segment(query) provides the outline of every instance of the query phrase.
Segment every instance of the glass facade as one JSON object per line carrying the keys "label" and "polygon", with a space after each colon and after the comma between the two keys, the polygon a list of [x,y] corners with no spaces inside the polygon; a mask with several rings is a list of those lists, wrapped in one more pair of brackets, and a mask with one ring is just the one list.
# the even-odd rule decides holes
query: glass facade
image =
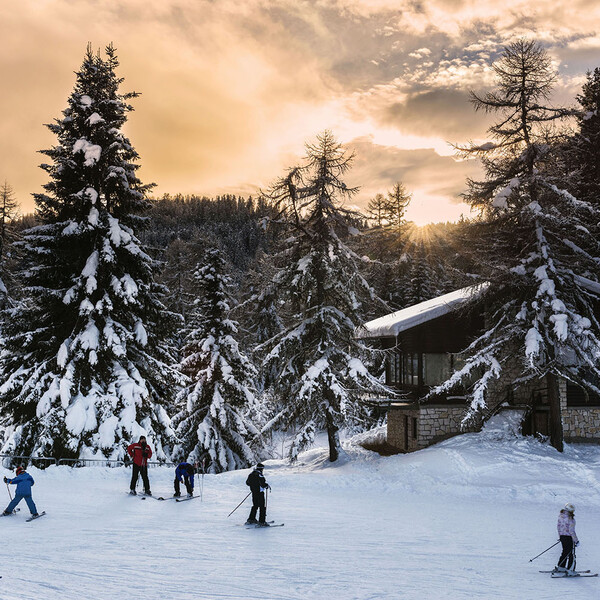
{"label": "glass facade", "polygon": [[400,387],[432,387],[440,384],[447,380],[454,372],[462,367],[465,362],[455,355],[448,353],[414,353],[397,351],[391,354],[388,359],[388,384]]}

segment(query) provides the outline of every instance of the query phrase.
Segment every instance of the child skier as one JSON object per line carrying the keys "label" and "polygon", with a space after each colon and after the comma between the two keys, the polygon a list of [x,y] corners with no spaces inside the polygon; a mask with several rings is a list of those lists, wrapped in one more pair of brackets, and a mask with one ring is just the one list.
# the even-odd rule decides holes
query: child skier
{"label": "child skier", "polygon": [[174,497],[181,497],[180,484],[183,480],[187,491],[188,497],[193,497],[195,467],[186,462],[182,462],[177,467],[175,473],[174,487],[175,489]]}
{"label": "child skier", "polygon": [[130,494],[137,495],[135,490],[138,478],[141,475],[144,486],[144,491],[146,495],[151,496],[150,486],[148,476],[148,469],[147,465],[148,459],[152,457],[152,448],[147,444],[145,436],[141,436],[138,443],[134,443],[128,446],[127,451],[133,460],[133,468],[130,486]]}
{"label": "child skier", "polygon": [[34,479],[26,472],[24,467],[20,466],[16,468],[16,477],[12,479],[4,478],[4,482],[8,484],[12,484],[16,485],[15,497],[9,504],[3,513],[3,516],[11,515],[16,506],[24,499],[29,507],[32,517],[39,517],[35,503],[33,502],[31,489],[34,484]]}
{"label": "child skier", "polygon": [[567,503],[564,508],[560,511],[558,519],[557,528],[562,546],[562,553],[555,569],[558,572],[571,572],[574,560],[574,555],[573,550],[579,543],[575,530],[575,521],[574,514],[575,508],[573,504]]}
{"label": "child skier", "polygon": [[[266,521],[266,514],[265,491],[270,488],[263,474],[264,465],[259,462],[247,478],[246,483],[251,489],[253,505],[248,518],[245,524],[257,524],[261,526],[270,526]],[[256,520],[256,514],[259,509],[259,521]]]}

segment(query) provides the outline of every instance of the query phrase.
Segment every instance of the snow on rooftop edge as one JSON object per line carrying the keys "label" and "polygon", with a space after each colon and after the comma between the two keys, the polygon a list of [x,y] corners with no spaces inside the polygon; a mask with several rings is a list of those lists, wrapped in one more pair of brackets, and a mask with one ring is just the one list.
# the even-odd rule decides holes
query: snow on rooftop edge
{"label": "snow on rooftop edge", "polygon": [[362,339],[382,337],[395,337],[400,333],[416,326],[444,315],[456,309],[466,301],[475,297],[490,284],[486,282],[457,290],[383,316],[368,322],[357,330],[357,337]]}

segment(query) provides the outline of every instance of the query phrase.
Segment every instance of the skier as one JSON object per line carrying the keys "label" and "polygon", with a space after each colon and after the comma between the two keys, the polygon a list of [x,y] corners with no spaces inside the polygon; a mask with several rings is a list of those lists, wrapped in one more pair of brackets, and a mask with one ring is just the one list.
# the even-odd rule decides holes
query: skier
{"label": "skier", "polygon": [[573,550],[579,543],[575,530],[575,520],[574,516],[575,508],[573,504],[567,503],[564,508],[560,511],[557,526],[558,532],[562,546],[562,553],[555,569],[556,572],[571,572],[574,560],[574,555]]}
{"label": "skier", "polygon": [[152,455],[152,450],[146,441],[145,436],[141,436],[138,443],[134,443],[128,446],[127,451],[133,460],[133,468],[130,486],[130,494],[136,495],[136,486],[139,475],[141,475],[144,486],[144,493],[149,496],[152,496],[149,483],[147,462]]}
{"label": "skier", "polygon": [[177,467],[175,473],[174,487],[175,489],[174,497],[181,497],[180,484],[183,480],[187,491],[188,497],[193,497],[195,468],[196,467],[186,462],[182,462]]}
{"label": "skier", "polygon": [[25,499],[31,513],[34,518],[39,516],[36,506],[32,498],[32,494],[31,489],[34,484],[34,479],[26,472],[24,467],[20,466],[16,468],[16,477],[12,479],[4,478],[4,482],[8,484],[13,484],[17,485],[14,498],[3,512],[3,516],[7,516],[12,514],[15,507],[19,504],[21,500]]}
{"label": "skier", "polygon": [[[247,478],[246,483],[251,489],[253,505],[248,518],[245,524],[257,524],[260,526],[270,526],[266,521],[266,514],[265,491],[270,488],[263,474],[264,465],[259,462]],[[258,522],[256,519],[257,510],[260,510]]]}

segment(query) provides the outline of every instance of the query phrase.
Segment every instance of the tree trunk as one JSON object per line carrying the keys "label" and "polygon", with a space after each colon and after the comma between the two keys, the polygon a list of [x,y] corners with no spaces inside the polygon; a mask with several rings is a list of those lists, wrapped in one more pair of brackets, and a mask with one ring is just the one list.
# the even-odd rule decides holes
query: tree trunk
{"label": "tree trunk", "polygon": [[556,375],[549,372],[546,376],[546,380],[548,391],[548,397],[550,412],[549,419],[550,417],[550,444],[561,453],[563,450],[563,430],[558,379]]}
{"label": "tree trunk", "polygon": [[340,446],[339,441],[338,427],[334,424],[332,419],[329,414],[327,417],[327,430],[329,446],[329,458],[330,462],[335,462],[339,457]]}

